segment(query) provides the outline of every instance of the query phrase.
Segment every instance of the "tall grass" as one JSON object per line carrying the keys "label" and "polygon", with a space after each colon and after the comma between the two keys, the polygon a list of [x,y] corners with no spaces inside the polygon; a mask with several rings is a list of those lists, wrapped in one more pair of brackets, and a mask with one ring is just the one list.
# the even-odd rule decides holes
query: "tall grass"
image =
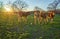
{"label": "tall grass", "polygon": [[10,16],[3,13],[0,13],[0,39],[60,39],[60,32],[59,34],[60,30],[60,16],[59,15],[55,15],[54,22],[52,23],[44,24],[42,25],[37,23],[36,25],[32,24],[34,23],[33,15],[29,15],[27,19],[27,24],[26,24],[23,22],[19,23],[21,22],[18,22],[18,17],[15,13],[15,15],[12,15]]}

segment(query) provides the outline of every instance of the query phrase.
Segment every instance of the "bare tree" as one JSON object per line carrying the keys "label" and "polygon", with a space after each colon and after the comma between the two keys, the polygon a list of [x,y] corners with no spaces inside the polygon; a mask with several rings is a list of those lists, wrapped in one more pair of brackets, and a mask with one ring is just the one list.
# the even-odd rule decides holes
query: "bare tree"
{"label": "bare tree", "polygon": [[27,8],[28,6],[25,2],[20,0],[15,0],[17,1],[14,1],[12,5],[13,5],[14,9],[21,10],[23,10]]}
{"label": "bare tree", "polygon": [[2,12],[3,8],[3,2],[0,1],[0,12]]}
{"label": "bare tree", "polygon": [[40,8],[36,6],[34,9],[34,10],[39,11],[40,9]]}
{"label": "bare tree", "polygon": [[44,11],[44,10],[37,6],[33,9],[36,11]]}
{"label": "bare tree", "polygon": [[56,10],[57,5],[60,3],[60,0],[54,0],[53,3],[50,3],[47,8],[49,10]]}

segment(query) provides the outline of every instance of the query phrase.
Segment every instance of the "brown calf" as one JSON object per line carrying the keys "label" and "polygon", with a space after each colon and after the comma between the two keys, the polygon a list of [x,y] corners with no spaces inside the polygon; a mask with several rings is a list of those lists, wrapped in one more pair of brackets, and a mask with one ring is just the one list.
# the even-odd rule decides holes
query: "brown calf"
{"label": "brown calf", "polygon": [[34,24],[38,23],[37,22],[37,19],[39,23],[39,21],[40,11],[34,11]]}
{"label": "brown calf", "polygon": [[48,15],[50,22],[52,22],[54,18],[55,14],[55,12],[54,11],[50,11],[49,10]]}
{"label": "brown calf", "polygon": [[19,19],[20,21],[23,20],[25,22],[27,22],[27,16],[31,14],[30,12],[19,11],[18,15],[19,15],[18,21]]}

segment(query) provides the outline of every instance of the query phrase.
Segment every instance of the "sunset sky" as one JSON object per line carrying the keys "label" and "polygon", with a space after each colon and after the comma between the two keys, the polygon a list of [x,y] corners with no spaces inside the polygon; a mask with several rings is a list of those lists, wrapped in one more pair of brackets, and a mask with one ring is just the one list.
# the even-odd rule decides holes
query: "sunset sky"
{"label": "sunset sky", "polygon": [[[27,9],[31,11],[32,10],[33,10],[35,6],[37,6],[45,10],[47,10],[48,3],[49,5],[51,3],[55,0],[22,0],[24,1],[29,5]],[[2,2],[6,3],[10,0],[1,0],[0,1],[4,1]],[[60,8],[60,4],[59,4],[57,8]],[[11,0],[9,1],[13,2],[15,0]]]}

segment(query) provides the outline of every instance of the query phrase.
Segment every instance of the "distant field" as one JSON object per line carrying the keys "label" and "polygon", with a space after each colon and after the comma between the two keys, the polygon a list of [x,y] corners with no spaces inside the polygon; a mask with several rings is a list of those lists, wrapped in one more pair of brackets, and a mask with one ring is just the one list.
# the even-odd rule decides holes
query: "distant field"
{"label": "distant field", "polygon": [[26,24],[23,22],[21,23],[16,20],[18,20],[17,17],[19,16],[15,15],[11,15],[11,16],[0,13],[0,39],[60,39],[60,15],[56,14],[58,15],[55,15],[54,22],[52,23],[42,24],[44,25],[39,24],[33,25],[35,24],[30,24],[34,22],[33,15],[28,16],[28,23]]}

